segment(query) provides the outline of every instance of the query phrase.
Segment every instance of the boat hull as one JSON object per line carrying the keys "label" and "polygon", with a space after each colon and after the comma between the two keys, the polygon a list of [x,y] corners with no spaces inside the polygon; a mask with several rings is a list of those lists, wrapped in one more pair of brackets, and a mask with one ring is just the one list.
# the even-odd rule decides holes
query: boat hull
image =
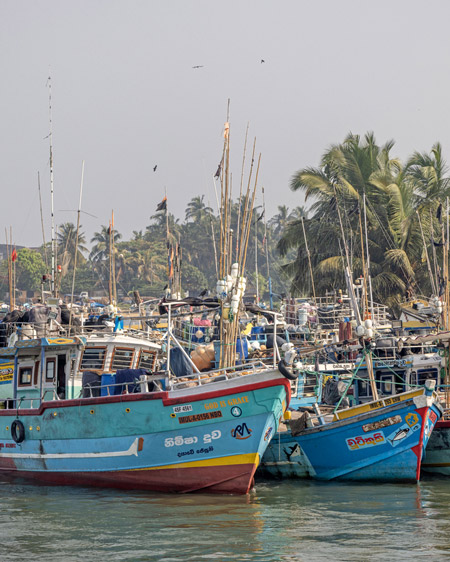
{"label": "boat hull", "polygon": [[[251,488],[255,471],[289,401],[289,383],[275,370],[222,382],[211,383],[199,388],[189,388],[173,391],[84,399],[44,402],[38,410],[0,411],[0,470],[47,483],[89,485],[118,488],[178,492],[246,493]],[[24,441],[17,444],[11,437],[11,425],[16,419],[24,426]]]}
{"label": "boat hull", "polygon": [[436,422],[441,417],[441,411],[433,397],[422,395],[391,405],[382,407],[367,411],[355,416],[303,431],[297,437],[289,433],[277,434],[263,457],[260,470],[263,474],[281,477],[288,475],[295,477],[310,477],[321,480],[388,481],[417,481],[420,476],[420,469],[423,453]]}
{"label": "boat hull", "polygon": [[446,476],[450,476],[450,420],[439,420],[436,425],[430,438],[425,453],[425,457],[422,464],[422,470],[424,473],[428,473]]}

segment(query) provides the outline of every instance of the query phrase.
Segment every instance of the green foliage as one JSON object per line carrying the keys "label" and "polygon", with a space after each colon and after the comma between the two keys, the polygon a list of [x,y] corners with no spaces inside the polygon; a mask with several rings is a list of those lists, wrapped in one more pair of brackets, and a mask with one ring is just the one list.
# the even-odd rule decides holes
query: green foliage
{"label": "green foliage", "polygon": [[[430,294],[432,290],[424,258],[426,251],[433,256],[432,240],[439,240],[441,227],[435,215],[440,202],[444,202],[450,191],[450,180],[445,176],[446,169],[439,143],[434,145],[430,155],[414,153],[403,168],[400,160],[390,157],[394,142],[390,140],[382,146],[377,145],[373,133],[367,133],[364,138],[351,134],[340,144],[331,146],[324,154],[319,167],[299,170],[292,179],[291,188],[303,192],[306,200],[312,199],[308,220],[304,221],[316,290],[319,294],[325,291],[343,287],[344,241],[349,251],[354,276],[362,275],[367,243],[362,242],[364,200],[366,205],[368,239],[374,295],[379,301],[393,306],[407,296],[411,289],[418,294]],[[278,243],[278,249],[289,261],[283,268],[291,280],[292,294],[306,295],[311,293],[311,275],[301,221],[288,221]],[[435,264],[442,263],[442,248],[437,248]]]}
{"label": "green foliage", "polygon": [[29,290],[34,291],[40,289],[42,277],[46,270],[45,264],[41,254],[37,251],[26,248],[23,248],[17,251],[16,270],[16,288],[22,290]]}

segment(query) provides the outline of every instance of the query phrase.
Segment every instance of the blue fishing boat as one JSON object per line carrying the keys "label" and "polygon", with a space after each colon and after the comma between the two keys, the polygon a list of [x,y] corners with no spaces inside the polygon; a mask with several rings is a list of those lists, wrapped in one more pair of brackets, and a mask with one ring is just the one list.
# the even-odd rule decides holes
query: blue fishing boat
{"label": "blue fishing boat", "polygon": [[155,373],[141,369],[130,369],[122,384],[108,382],[106,396],[102,391],[93,396],[91,387],[84,388],[83,397],[71,398],[69,390],[78,356],[85,345],[83,338],[63,338],[59,337],[17,341],[13,348],[1,350],[14,364],[14,397],[3,402],[0,411],[0,471],[52,484],[88,485],[179,492],[247,493],[252,485],[254,473],[267,446],[277,429],[290,398],[290,383],[275,369],[255,364],[176,379],[166,373]]}
{"label": "blue fishing boat", "polygon": [[341,479],[352,480],[419,481],[421,464],[425,449],[433,429],[442,414],[437,395],[434,391],[435,381],[428,380],[422,388],[334,412],[329,421],[326,415],[319,414],[316,418],[317,425],[313,425],[310,417],[305,413],[306,419],[295,421],[287,431],[278,433],[267,449],[261,465],[262,473],[280,477],[286,476],[307,477],[323,480]]}

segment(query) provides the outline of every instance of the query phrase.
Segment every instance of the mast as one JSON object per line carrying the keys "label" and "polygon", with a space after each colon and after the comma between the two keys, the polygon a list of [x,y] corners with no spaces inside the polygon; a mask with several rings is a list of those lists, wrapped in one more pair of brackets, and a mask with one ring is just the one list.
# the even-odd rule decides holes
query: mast
{"label": "mast", "polygon": [[79,239],[80,219],[82,198],[82,194],[84,175],[84,165],[85,163],[83,159],[82,164],[80,190],[79,203],[77,215],[77,225],[76,234],[75,253],[74,258],[73,277],[72,282],[71,301],[71,305],[69,319],[69,333],[70,333],[72,321],[74,292],[75,279],[77,263],[78,245]]}
{"label": "mast", "polygon": [[114,211],[112,210],[111,226],[112,224],[111,232],[112,262],[112,281],[113,299],[113,303],[115,307],[117,304],[117,295],[116,278],[115,257],[114,234],[115,233],[114,226]]}
{"label": "mast", "polygon": [[311,280],[313,295],[314,304],[316,304],[316,297],[314,279],[310,253],[307,240],[305,228],[304,223],[304,218],[302,215],[301,219],[303,232],[304,237],[305,247],[307,254],[309,267]]}
{"label": "mast", "polygon": [[260,305],[259,304],[259,289],[258,268],[258,250],[257,246],[258,234],[258,218],[256,213],[255,215],[255,234],[254,232],[255,238],[255,273],[256,295],[256,304]]}
{"label": "mast", "polygon": [[50,124],[49,138],[50,160],[49,159],[50,173],[51,204],[51,292],[53,297],[56,297],[55,288],[55,250],[56,242],[54,216],[54,190],[53,167],[52,131],[52,107],[51,84],[51,76],[48,77],[49,99],[49,126]]}
{"label": "mast", "polygon": [[113,300],[112,279],[112,228],[111,219],[109,222],[109,282],[108,286],[109,290],[109,304],[113,304]]}
{"label": "mast", "polygon": [[270,274],[269,261],[268,249],[267,230],[267,224],[266,219],[265,206],[264,187],[262,187],[263,206],[264,220],[264,233],[263,246],[265,243],[265,251],[266,263],[268,282],[269,296],[270,310],[273,310],[273,302],[272,283]]}
{"label": "mast", "polygon": [[370,255],[368,241],[367,217],[366,208],[366,197],[364,192],[363,197],[364,224],[365,233],[366,247],[366,263],[368,283],[369,293],[369,297],[372,322],[374,319],[374,305],[373,298],[372,285],[370,271]]}

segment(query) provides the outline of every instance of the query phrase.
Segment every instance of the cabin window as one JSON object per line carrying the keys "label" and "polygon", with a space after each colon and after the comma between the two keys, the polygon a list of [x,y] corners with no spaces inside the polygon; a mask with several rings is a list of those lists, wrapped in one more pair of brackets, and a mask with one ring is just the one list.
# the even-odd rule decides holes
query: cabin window
{"label": "cabin window", "polygon": [[131,368],[134,355],[134,349],[126,348],[114,348],[113,356],[111,364],[111,371],[116,371],[119,369],[124,369]]}
{"label": "cabin window", "polygon": [[102,347],[86,347],[82,355],[80,370],[103,370],[106,354],[106,348]]}
{"label": "cabin window", "polygon": [[31,367],[23,367],[19,368],[19,385],[31,385],[32,377],[33,367],[29,366]]}
{"label": "cabin window", "polygon": [[138,364],[138,368],[142,368],[150,371],[154,371],[156,366],[156,352],[152,350],[141,350]]}
{"label": "cabin window", "polygon": [[365,398],[371,396],[371,392],[370,385],[368,381],[369,380],[359,380],[358,383],[358,396],[361,398]]}
{"label": "cabin window", "polygon": [[411,372],[409,376],[409,385],[412,386],[417,386],[417,374],[415,371],[411,371]]}
{"label": "cabin window", "polygon": [[53,382],[55,379],[55,359],[49,359],[51,360],[47,360],[46,366],[45,381],[48,382]]}
{"label": "cabin window", "polygon": [[419,370],[418,373],[418,381],[419,385],[424,385],[427,380],[431,379],[437,381],[438,377],[437,369],[431,369],[429,370]]}
{"label": "cabin window", "polygon": [[394,393],[394,379],[393,375],[383,375],[380,377],[381,387],[381,393],[384,395],[389,395]]}

